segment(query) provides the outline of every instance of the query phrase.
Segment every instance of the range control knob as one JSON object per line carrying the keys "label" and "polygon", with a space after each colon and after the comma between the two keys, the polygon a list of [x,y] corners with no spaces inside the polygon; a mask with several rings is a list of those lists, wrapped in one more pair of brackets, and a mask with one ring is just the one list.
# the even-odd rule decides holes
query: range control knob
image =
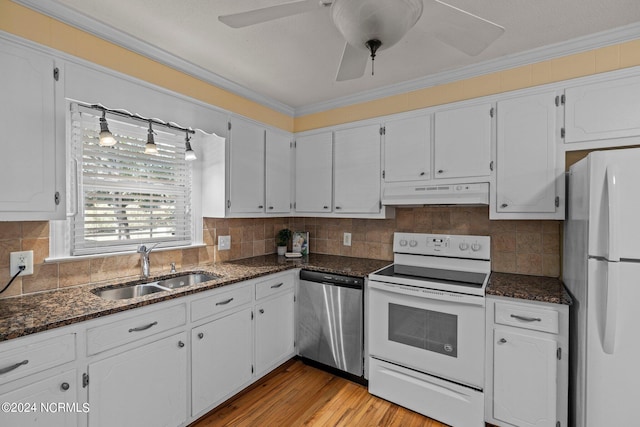
{"label": "range control knob", "polygon": [[408,243],[407,240],[403,239],[402,238],[399,242],[399,245],[403,247],[408,245],[406,244]]}
{"label": "range control knob", "polygon": [[412,240],[409,242],[409,246],[412,247],[412,248],[417,246],[418,242],[416,240]]}
{"label": "range control knob", "polygon": [[461,242],[459,245],[459,249],[463,251],[465,251],[469,249],[469,244],[465,242]]}
{"label": "range control knob", "polygon": [[471,246],[472,251],[476,252],[480,250],[481,249],[481,245],[478,243],[473,243]]}

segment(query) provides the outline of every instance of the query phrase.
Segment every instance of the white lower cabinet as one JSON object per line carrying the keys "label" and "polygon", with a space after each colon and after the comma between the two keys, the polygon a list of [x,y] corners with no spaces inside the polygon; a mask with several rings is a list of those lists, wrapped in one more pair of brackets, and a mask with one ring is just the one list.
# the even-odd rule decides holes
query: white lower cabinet
{"label": "white lower cabinet", "polygon": [[9,411],[5,411],[5,407],[0,413],[0,426],[23,427],[73,427],[78,425],[78,416],[86,408],[79,400],[78,390],[76,378],[76,370],[72,369],[20,387],[8,392],[0,394],[0,401],[9,403]]}
{"label": "white lower cabinet", "polygon": [[252,377],[252,311],[250,306],[221,318],[192,329],[191,336],[192,345],[191,366],[192,388],[192,416],[196,417],[202,412],[212,407],[248,383]]}
{"label": "white lower cabinet", "polygon": [[158,426],[175,427],[185,422],[187,418],[187,347],[187,332],[182,332],[89,364],[88,369],[89,378],[88,395],[91,408],[88,421],[90,427],[110,427],[114,426],[125,427]]}
{"label": "white lower cabinet", "polygon": [[567,426],[568,360],[568,307],[563,305],[527,302],[489,297],[487,307],[487,383],[485,389],[485,421],[498,426],[539,427],[552,427]]}
{"label": "white lower cabinet", "polygon": [[294,293],[292,287],[289,291],[285,291],[277,296],[271,298],[258,301],[256,305],[255,316],[255,352],[256,358],[255,363],[257,376],[261,376],[293,356],[294,351]]}

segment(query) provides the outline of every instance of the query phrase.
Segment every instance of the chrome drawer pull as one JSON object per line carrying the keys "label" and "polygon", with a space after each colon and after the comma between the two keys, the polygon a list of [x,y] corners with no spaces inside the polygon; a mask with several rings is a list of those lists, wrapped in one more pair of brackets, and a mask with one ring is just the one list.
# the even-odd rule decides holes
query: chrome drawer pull
{"label": "chrome drawer pull", "polygon": [[512,314],[511,313],[510,317],[523,321],[530,322],[538,321],[542,321],[542,319],[541,318],[537,318],[521,316]]}
{"label": "chrome drawer pull", "polygon": [[24,365],[28,364],[28,360],[24,360],[21,362],[17,363],[14,365],[4,368],[0,369],[0,375],[7,373],[16,369],[23,365]]}
{"label": "chrome drawer pull", "polygon": [[134,332],[143,331],[148,329],[158,324],[158,322],[156,321],[144,326],[140,327],[132,328],[129,329],[129,333]]}
{"label": "chrome drawer pull", "polygon": [[282,286],[283,284],[283,282],[276,284],[271,286],[272,290],[274,288],[278,288]]}
{"label": "chrome drawer pull", "polygon": [[229,299],[224,301],[218,302],[217,301],[216,306],[221,305],[225,305],[231,302],[235,298],[229,298]]}

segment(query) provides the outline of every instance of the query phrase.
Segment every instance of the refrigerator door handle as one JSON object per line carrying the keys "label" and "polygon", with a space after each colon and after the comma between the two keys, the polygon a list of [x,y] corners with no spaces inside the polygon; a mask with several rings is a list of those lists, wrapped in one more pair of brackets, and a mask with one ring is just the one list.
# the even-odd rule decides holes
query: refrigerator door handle
{"label": "refrigerator door handle", "polygon": [[618,188],[619,184],[617,181],[619,176],[618,171],[618,167],[614,164],[607,165],[606,174],[606,185],[608,197],[608,253],[607,260],[616,262],[620,260],[618,249],[619,241],[618,237],[619,221],[618,212],[619,208]]}
{"label": "refrigerator door handle", "polygon": [[619,277],[619,264],[614,262],[607,262],[607,277],[606,284],[607,288],[606,297],[607,301],[606,301],[604,321],[603,348],[604,352],[608,354],[613,354],[615,350],[615,339],[617,324],[618,281]]}

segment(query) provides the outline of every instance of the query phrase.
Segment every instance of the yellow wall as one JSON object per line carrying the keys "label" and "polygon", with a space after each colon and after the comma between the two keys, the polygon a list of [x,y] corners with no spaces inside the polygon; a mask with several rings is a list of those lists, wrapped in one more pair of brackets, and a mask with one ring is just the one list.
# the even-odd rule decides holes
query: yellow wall
{"label": "yellow wall", "polygon": [[0,29],[16,35],[166,88],[202,101],[288,131],[298,132],[422,108],[570,79],[623,68],[640,65],[640,39],[628,42],[485,75],[379,99],[294,118],[207,83],[140,55],[7,0],[0,0]]}

